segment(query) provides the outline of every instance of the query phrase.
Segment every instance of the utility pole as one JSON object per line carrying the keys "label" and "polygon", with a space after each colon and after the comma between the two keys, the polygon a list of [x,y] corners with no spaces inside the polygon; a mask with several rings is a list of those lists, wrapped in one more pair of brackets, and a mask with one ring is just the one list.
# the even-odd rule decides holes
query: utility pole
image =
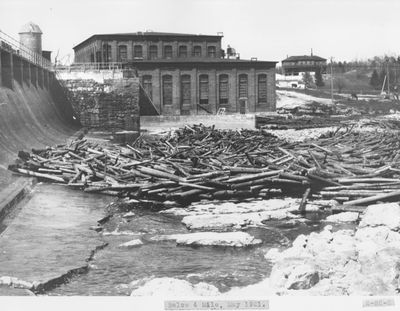
{"label": "utility pole", "polygon": [[331,57],[330,67],[331,75],[331,100],[332,104],[334,103],[333,98],[333,67],[332,63],[333,61],[333,57]]}
{"label": "utility pole", "polygon": [[390,96],[390,85],[389,80],[390,82],[389,77],[389,60],[387,60],[387,88],[389,98]]}

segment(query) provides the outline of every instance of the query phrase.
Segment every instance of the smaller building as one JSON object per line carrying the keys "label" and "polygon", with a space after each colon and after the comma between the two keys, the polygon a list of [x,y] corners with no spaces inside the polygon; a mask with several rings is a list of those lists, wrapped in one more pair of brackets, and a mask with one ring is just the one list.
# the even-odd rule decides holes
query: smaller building
{"label": "smaller building", "polygon": [[290,88],[299,89],[303,89],[307,88],[303,80],[303,76],[301,75],[293,76],[287,76],[280,74],[276,73],[276,88]]}
{"label": "smaller building", "polygon": [[283,74],[286,76],[297,76],[301,75],[306,72],[315,74],[315,72],[319,71],[322,73],[326,72],[327,63],[327,59],[311,54],[312,55],[292,56],[282,60],[282,64]]}

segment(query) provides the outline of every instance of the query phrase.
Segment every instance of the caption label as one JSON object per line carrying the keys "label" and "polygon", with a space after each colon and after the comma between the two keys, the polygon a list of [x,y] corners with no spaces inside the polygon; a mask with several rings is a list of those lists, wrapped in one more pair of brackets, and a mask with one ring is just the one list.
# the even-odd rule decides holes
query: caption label
{"label": "caption label", "polygon": [[242,309],[250,310],[269,310],[269,300],[170,300],[164,302],[164,306],[165,310],[244,310]]}
{"label": "caption label", "polygon": [[394,298],[377,298],[373,299],[364,299],[362,305],[364,307],[390,307],[395,306],[395,302]]}

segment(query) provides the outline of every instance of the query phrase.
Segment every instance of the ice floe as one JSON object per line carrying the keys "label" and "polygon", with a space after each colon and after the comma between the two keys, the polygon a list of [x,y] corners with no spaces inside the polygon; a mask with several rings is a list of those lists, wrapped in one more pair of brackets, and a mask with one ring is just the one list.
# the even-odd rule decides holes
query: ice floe
{"label": "ice floe", "polygon": [[139,239],[136,239],[120,244],[119,247],[128,248],[137,247],[143,245],[143,242]]}
{"label": "ice floe", "polygon": [[224,232],[220,233],[216,232],[198,232],[194,233],[182,234],[165,235],[157,236],[150,239],[155,241],[174,240],[178,245],[199,246],[221,246],[242,247],[261,244],[263,242],[259,239],[257,239],[245,232]]}

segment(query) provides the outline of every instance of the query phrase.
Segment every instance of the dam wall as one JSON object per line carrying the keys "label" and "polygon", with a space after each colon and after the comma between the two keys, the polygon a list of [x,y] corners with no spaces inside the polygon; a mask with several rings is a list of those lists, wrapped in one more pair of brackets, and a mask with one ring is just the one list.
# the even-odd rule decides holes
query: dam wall
{"label": "dam wall", "polygon": [[11,196],[4,194],[5,189],[13,185],[19,179],[6,169],[16,158],[19,150],[29,151],[33,148],[39,148],[64,142],[79,130],[79,126],[74,120],[74,113],[63,88],[50,68],[42,65],[34,60],[25,58],[15,50],[0,41],[0,173],[0,211],[3,199],[7,199]]}

